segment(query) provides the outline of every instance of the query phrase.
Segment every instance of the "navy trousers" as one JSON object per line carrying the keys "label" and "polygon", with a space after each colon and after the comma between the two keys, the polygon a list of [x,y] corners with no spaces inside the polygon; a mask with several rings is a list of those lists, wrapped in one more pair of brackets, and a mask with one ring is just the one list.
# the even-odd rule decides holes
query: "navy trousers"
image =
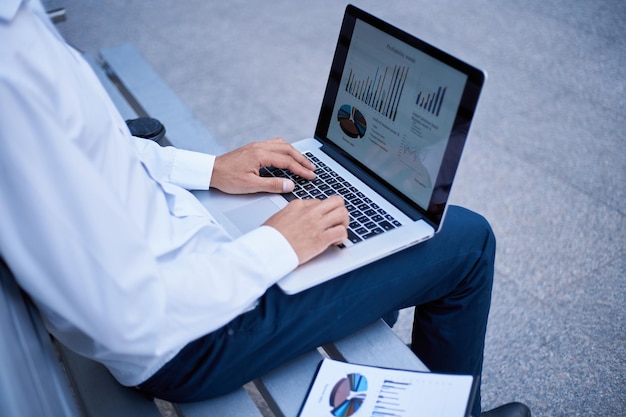
{"label": "navy trousers", "polygon": [[[333,342],[350,334],[395,310],[415,306],[411,349],[434,372],[481,375],[484,343],[494,272],[495,238],[489,225],[483,217],[463,208],[450,207],[442,230],[432,239],[296,295],[286,295],[276,286],[270,287],[254,310],[241,315],[225,326],[187,345],[181,352],[138,388],[158,398],[173,401],[193,401],[217,396],[235,389],[295,357],[326,343]],[[480,415],[480,396],[478,396],[473,415]]]}

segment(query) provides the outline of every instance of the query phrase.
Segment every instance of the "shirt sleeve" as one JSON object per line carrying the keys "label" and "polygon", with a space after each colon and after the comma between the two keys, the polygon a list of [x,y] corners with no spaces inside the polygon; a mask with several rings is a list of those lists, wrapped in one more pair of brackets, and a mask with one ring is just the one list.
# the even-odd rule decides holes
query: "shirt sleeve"
{"label": "shirt sleeve", "polygon": [[173,147],[162,147],[153,141],[135,137],[133,137],[133,144],[138,155],[143,164],[154,178],[161,182],[167,182],[189,190],[205,190],[209,188],[215,157],[215,156],[208,154],[180,149]]}

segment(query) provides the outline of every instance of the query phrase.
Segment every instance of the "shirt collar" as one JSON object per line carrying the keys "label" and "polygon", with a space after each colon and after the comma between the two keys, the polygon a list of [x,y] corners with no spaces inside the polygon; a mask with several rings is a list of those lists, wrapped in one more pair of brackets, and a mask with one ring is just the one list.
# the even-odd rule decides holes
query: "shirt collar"
{"label": "shirt collar", "polygon": [[24,0],[2,0],[0,3],[0,21],[4,21],[9,22],[13,20],[16,15],[18,10],[20,6]]}

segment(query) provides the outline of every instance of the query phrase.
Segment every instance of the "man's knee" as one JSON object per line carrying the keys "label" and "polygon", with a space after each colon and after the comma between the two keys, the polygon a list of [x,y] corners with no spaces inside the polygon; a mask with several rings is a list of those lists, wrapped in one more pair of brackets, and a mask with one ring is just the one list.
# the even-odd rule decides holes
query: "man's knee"
{"label": "man's knee", "polygon": [[485,254],[495,258],[496,238],[492,228],[488,220],[480,214],[465,208],[457,206],[449,206],[443,228],[450,227],[452,233],[456,234],[458,238],[470,241],[474,241],[476,245],[481,245]]}

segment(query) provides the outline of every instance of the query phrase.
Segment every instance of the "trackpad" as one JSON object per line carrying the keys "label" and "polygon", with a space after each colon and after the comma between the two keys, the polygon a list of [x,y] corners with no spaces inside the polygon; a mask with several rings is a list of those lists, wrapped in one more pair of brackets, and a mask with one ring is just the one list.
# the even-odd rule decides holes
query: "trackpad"
{"label": "trackpad", "polygon": [[228,211],[224,213],[233,225],[243,234],[257,228],[267,220],[267,219],[280,210],[280,207],[273,202],[270,198],[262,198]]}

